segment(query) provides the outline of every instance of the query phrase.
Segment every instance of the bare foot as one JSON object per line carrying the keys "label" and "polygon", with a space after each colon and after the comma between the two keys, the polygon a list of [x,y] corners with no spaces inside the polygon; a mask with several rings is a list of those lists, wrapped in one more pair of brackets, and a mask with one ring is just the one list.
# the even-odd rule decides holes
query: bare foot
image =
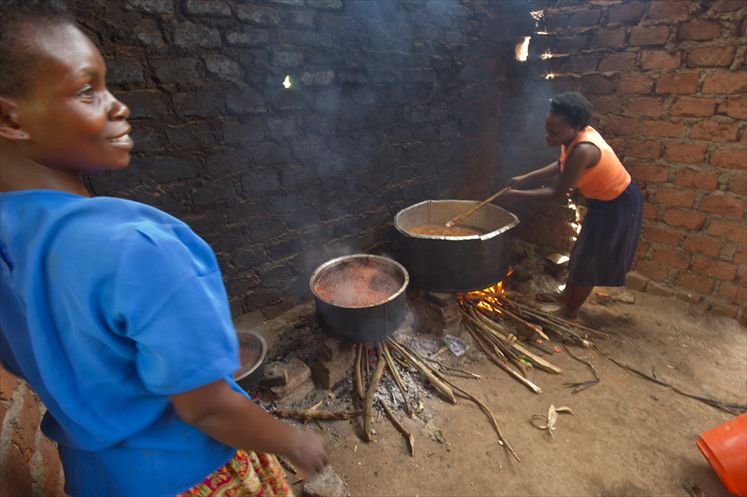
{"label": "bare foot", "polygon": [[570,321],[578,321],[578,311],[572,311],[568,309],[564,306],[556,310],[551,312],[551,314],[565,320]]}

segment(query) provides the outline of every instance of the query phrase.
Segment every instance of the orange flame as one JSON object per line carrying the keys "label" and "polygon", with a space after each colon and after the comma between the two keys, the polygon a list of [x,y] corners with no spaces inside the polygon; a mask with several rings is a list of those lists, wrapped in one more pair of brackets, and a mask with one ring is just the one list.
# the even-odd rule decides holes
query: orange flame
{"label": "orange flame", "polygon": [[502,314],[500,300],[505,294],[504,283],[509,276],[513,273],[513,269],[509,268],[506,278],[493,285],[483,289],[466,293],[467,298],[478,299],[477,307],[500,314]]}

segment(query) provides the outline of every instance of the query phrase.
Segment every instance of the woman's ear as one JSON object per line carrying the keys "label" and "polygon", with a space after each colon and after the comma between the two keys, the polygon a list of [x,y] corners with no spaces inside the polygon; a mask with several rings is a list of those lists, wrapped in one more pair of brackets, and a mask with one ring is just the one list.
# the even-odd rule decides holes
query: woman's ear
{"label": "woman's ear", "polygon": [[0,137],[10,140],[16,141],[29,140],[29,134],[23,130],[17,119],[18,115],[18,103],[13,99],[0,96]]}

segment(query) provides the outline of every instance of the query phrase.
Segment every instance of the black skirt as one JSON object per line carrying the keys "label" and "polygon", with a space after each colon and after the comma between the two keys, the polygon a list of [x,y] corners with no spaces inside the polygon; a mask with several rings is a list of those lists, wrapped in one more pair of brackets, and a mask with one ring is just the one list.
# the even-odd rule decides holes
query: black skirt
{"label": "black skirt", "polygon": [[588,199],[588,210],[577,240],[573,248],[569,264],[569,281],[577,285],[586,286],[624,286],[627,273],[630,269],[634,258],[641,228],[643,199],[640,191],[633,182],[615,199],[607,201]]}

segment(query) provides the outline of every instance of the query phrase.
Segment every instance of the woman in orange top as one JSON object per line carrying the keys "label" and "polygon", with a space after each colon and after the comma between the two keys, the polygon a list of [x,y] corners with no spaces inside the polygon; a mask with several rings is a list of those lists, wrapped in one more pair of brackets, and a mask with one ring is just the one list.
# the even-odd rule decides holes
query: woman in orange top
{"label": "woman in orange top", "polygon": [[[545,139],[550,147],[561,146],[561,152],[558,160],[540,169],[512,178],[509,190],[502,196],[503,200],[556,198],[565,195],[574,187],[587,199],[589,208],[571,255],[568,280],[564,290],[558,294],[539,294],[538,299],[554,301],[562,305],[560,314],[571,319],[577,318],[579,309],[595,286],[623,286],[634,257],[641,226],[643,200],[640,192],[610,146],[604,140],[589,124],[592,113],[592,104],[578,92],[565,92],[552,97],[545,123]],[[553,186],[530,189],[516,189],[522,185],[555,179]]]}

